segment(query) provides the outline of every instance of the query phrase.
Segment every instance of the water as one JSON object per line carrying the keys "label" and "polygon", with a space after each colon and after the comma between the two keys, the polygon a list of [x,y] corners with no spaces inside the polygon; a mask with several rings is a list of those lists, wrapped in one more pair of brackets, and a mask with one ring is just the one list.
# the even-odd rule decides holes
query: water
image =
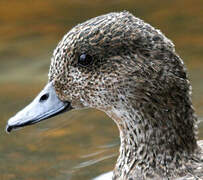
{"label": "water", "polygon": [[[202,32],[203,26],[203,1],[199,0],[193,1],[188,0],[172,1],[153,1],[115,0],[104,1],[104,0],[93,1],[71,0],[62,0],[56,1],[52,0],[44,1],[37,0],[33,1],[10,1],[2,0],[0,4],[0,106],[0,180],[70,180],[88,180],[104,172],[110,171],[113,167],[115,163],[119,145],[118,131],[116,125],[103,113],[92,109],[79,111],[74,111],[48,120],[34,126],[28,127],[7,135],[4,130],[7,120],[19,110],[30,102],[46,83],[51,54],[54,48],[65,32],[78,23],[101,14],[113,11],[128,10],[134,14],[160,29],[176,44],[177,51],[184,60],[189,71],[190,77],[193,87],[193,102],[199,119],[203,121],[203,85],[202,81],[203,77],[203,36]],[[199,138],[203,140],[203,122],[199,127],[200,131]]]}

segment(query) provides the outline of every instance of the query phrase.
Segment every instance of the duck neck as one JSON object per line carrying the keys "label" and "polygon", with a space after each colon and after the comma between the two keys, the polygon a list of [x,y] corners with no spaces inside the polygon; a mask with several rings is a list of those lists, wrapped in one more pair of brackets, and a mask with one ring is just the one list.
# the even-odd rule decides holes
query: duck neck
{"label": "duck neck", "polygon": [[134,172],[140,178],[139,176],[147,175],[152,176],[153,174],[157,174],[161,176],[172,176],[169,172],[174,173],[174,169],[177,169],[182,166],[180,165],[193,155],[197,147],[194,123],[196,119],[191,103],[179,106],[179,104],[177,104],[170,109],[157,106],[152,100],[145,103],[123,106],[120,108],[112,109],[110,113],[108,113],[116,123],[119,129],[121,142],[120,149],[120,154],[116,166],[114,174],[116,180],[118,176],[124,179]]}

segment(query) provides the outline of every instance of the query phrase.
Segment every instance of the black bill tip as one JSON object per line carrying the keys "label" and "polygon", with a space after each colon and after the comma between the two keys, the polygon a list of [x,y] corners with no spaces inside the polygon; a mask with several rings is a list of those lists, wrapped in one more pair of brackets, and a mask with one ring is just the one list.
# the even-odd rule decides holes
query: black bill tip
{"label": "black bill tip", "polygon": [[14,126],[11,126],[7,125],[5,130],[6,130],[7,133],[10,133],[12,131],[13,127]]}

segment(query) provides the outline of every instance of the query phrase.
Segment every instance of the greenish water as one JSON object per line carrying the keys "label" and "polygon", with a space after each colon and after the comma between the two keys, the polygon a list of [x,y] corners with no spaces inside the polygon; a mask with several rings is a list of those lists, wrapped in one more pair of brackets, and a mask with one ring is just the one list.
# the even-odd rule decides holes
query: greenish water
{"label": "greenish water", "polygon": [[[119,145],[118,131],[116,125],[104,113],[94,110],[73,111],[43,122],[34,126],[28,127],[10,134],[6,134],[4,130],[7,120],[19,110],[31,101],[46,83],[50,60],[51,55],[55,46],[65,33],[76,24],[93,17],[112,11],[118,11],[126,9],[141,18],[163,31],[168,37],[174,41],[177,51],[184,60],[189,72],[191,81],[193,88],[193,101],[199,120],[203,120],[203,31],[203,0],[192,1],[188,0],[171,1],[151,0],[147,1],[137,0],[111,0],[107,1],[103,0],[94,1],[89,0],[85,1],[79,0],[60,0],[56,1],[52,0],[43,1],[39,0],[31,1],[19,1],[15,0],[11,1],[1,0],[0,3],[0,120],[0,180],[7,180],[88,180],[104,172],[112,170],[115,163]],[[203,123],[199,124],[199,138],[203,140]]]}

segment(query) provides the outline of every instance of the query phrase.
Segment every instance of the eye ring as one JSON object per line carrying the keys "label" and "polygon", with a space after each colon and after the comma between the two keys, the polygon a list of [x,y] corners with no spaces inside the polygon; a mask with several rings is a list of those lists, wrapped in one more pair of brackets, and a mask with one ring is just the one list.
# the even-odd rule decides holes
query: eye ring
{"label": "eye ring", "polygon": [[86,67],[90,65],[91,63],[92,65],[93,60],[92,56],[88,54],[84,53],[80,55],[79,54],[78,60],[78,64],[83,67]]}

